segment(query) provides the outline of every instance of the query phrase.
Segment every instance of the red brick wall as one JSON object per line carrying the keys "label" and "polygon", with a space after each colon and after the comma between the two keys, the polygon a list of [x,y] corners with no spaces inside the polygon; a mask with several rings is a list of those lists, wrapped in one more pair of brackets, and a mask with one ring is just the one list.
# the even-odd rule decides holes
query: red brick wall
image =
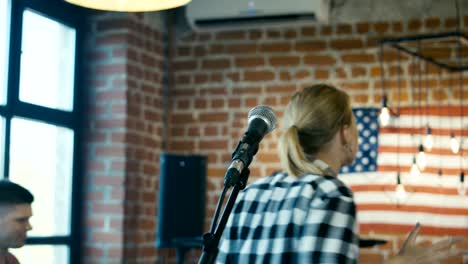
{"label": "red brick wall", "polygon": [[[257,105],[264,104],[274,107],[279,117],[293,92],[305,86],[319,82],[331,83],[347,91],[351,95],[353,106],[380,106],[383,92],[381,78],[378,40],[383,38],[455,30],[455,19],[428,18],[427,19],[396,22],[362,23],[330,25],[266,27],[253,27],[256,29],[209,30],[186,36],[178,41],[175,59],[175,95],[173,99],[170,149],[177,152],[206,154],[209,158],[209,169],[208,214],[212,216],[222,185],[224,172],[230,160],[230,155],[246,127],[248,110]],[[280,168],[276,148],[279,130],[275,130],[261,142],[259,151],[250,167],[252,171],[249,183],[256,177],[265,176]],[[390,241],[386,246],[362,250],[361,263],[379,263],[397,252],[407,231],[391,232],[377,232],[373,230],[366,230],[364,235],[384,237]],[[397,52],[385,48],[385,88],[389,95],[390,104],[396,105],[397,93]],[[435,104],[440,100],[458,104],[459,93],[446,90],[441,94],[437,94],[438,69],[430,67],[428,81],[429,102]],[[402,60],[403,73],[401,105],[412,105],[419,96],[416,92],[414,100],[409,90],[410,74],[415,72],[411,68],[411,59],[403,55]],[[449,75],[445,73],[442,84],[447,88]],[[428,241],[438,238],[427,234],[421,238]],[[462,263],[461,258],[453,259],[451,263]],[[212,218],[207,218],[207,228]],[[424,91],[420,98],[427,98]]]}
{"label": "red brick wall", "polygon": [[165,37],[156,26],[149,27],[148,17],[142,14],[130,15],[122,13],[102,14],[93,17],[89,22],[89,30],[87,34],[86,53],[88,86],[90,93],[88,97],[88,132],[86,180],[86,222],[85,247],[86,263],[132,263],[156,263],[158,256],[154,243],[156,235],[156,200],[159,171],[159,156],[161,149],[163,123],[162,118],[162,90],[165,71],[163,67],[165,56]]}
{"label": "red brick wall", "polygon": [[[279,117],[293,92],[316,82],[327,82],[338,86],[350,93],[354,106],[378,106],[382,95],[377,40],[383,37],[392,37],[429,32],[442,32],[455,29],[455,20],[434,18],[401,22],[361,23],[331,25],[256,27],[250,30],[241,28],[209,30],[187,36],[177,36],[175,46],[170,45],[162,27],[149,22],[146,15],[131,15],[116,13],[96,15],[90,20],[87,35],[87,57],[89,99],[86,183],[86,234],[85,245],[86,263],[175,263],[174,250],[157,250],[154,244],[155,238],[159,168],[158,162],[163,143],[167,144],[167,151],[178,153],[208,155],[207,230],[222,186],[223,176],[231,154],[246,127],[248,110],[257,105],[264,104],[274,107]],[[262,141],[259,152],[252,163],[250,181],[280,168],[275,146],[280,132],[276,129]],[[362,251],[362,263],[378,263],[396,252],[402,242],[403,234],[383,233],[378,235],[388,238],[392,243],[381,247]],[[396,53],[387,51],[385,75],[391,103],[396,99]],[[402,104],[411,105],[411,94],[406,90],[409,86],[410,60],[403,57],[404,78]],[[174,49],[171,76],[164,76],[163,62],[170,62],[164,51],[168,44]],[[444,95],[429,94],[429,101],[446,100],[457,102],[459,94],[447,91]],[[169,115],[167,141],[163,142],[163,114]],[[168,96],[163,96],[164,79],[173,80]],[[170,104],[169,113],[164,113],[163,99]],[[191,262],[196,262],[199,251],[189,255]],[[432,69],[430,79],[437,80],[436,70]],[[460,257],[450,263],[461,263]],[[437,237],[425,236],[426,241]]]}

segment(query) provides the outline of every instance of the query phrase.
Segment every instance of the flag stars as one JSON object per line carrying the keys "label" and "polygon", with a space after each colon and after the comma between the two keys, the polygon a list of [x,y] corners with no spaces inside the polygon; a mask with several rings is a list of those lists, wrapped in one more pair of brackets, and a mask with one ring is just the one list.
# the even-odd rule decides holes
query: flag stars
{"label": "flag stars", "polygon": [[341,169],[341,173],[363,172],[370,171],[375,171],[377,167],[377,155],[378,133],[379,126],[378,125],[377,120],[379,109],[371,108],[359,108],[353,110],[356,119],[357,127],[359,132],[359,136],[358,140],[359,148],[354,163],[349,166],[346,166]]}
{"label": "flag stars", "polygon": [[368,165],[369,163],[369,159],[367,157],[363,157],[365,158],[362,158],[361,162],[365,165]]}

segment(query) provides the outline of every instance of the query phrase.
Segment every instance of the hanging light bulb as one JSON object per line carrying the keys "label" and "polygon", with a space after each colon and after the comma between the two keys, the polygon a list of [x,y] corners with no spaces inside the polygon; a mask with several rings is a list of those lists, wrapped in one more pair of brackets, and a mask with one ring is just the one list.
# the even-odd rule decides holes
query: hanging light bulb
{"label": "hanging light bulb", "polygon": [[412,178],[416,178],[420,176],[420,171],[416,162],[416,158],[417,157],[413,156],[413,162],[410,170],[410,174]]}
{"label": "hanging light bulb", "polygon": [[397,176],[397,184],[395,190],[395,195],[397,202],[401,202],[405,199],[406,199],[407,194],[405,189],[402,183],[401,182],[400,174],[398,171]]}
{"label": "hanging light bulb", "polygon": [[382,106],[381,111],[379,116],[379,120],[382,127],[384,127],[388,125],[390,121],[390,111],[387,106],[387,97],[388,96],[384,95],[382,101]]}
{"label": "hanging light bulb", "polygon": [[385,127],[386,125],[387,127],[390,121],[390,112],[388,108],[387,107],[383,107],[381,110],[381,112],[379,118],[381,126]]}
{"label": "hanging light bulb", "polygon": [[420,171],[424,171],[425,168],[427,164],[426,154],[425,154],[423,145],[421,143],[418,148],[419,153],[418,153],[416,161],[417,161],[417,165]]}
{"label": "hanging light bulb", "polygon": [[427,124],[426,131],[426,136],[424,142],[424,148],[428,151],[430,152],[432,149],[434,141],[433,142],[432,130],[430,126],[428,125]]}
{"label": "hanging light bulb", "polygon": [[442,184],[442,177],[443,173],[441,168],[439,168],[438,171],[438,183],[440,187]]}
{"label": "hanging light bulb", "polygon": [[460,145],[454,134],[455,133],[451,133],[450,145],[451,149],[454,154],[458,153],[460,146]]}
{"label": "hanging light bulb", "polygon": [[464,183],[464,172],[461,172],[460,176],[460,180],[458,190],[459,195],[464,196],[466,192],[466,189]]}

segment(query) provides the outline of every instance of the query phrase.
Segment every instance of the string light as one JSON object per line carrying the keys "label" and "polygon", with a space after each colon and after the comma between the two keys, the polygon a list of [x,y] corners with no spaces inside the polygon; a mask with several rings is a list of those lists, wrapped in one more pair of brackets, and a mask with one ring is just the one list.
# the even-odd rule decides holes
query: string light
{"label": "string light", "polygon": [[397,184],[395,190],[395,196],[398,203],[400,203],[404,200],[406,199],[407,195],[406,191],[402,183],[401,182],[400,174],[398,171],[397,176]]}
{"label": "string light", "polygon": [[429,94],[428,76],[429,74],[429,65],[427,61],[425,63],[425,76],[424,81],[426,89],[426,96],[424,113],[424,117],[426,121],[426,135],[424,141],[424,149],[429,152],[431,151],[433,146],[434,142],[432,134],[432,130],[429,124],[428,119],[428,114]]}
{"label": "string light", "polygon": [[417,157],[413,156],[413,162],[410,170],[410,174],[413,179],[419,177],[420,175],[420,171],[416,162],[416,158]]}
{"label": "string light", "polygon": [[[397,160],[398,164],[397,181],[397,185],[395,191],[395,195],[397,204],[402,202],[402,201],[406,199],[406,192],[404,187],[402,183],[401,182],[400,173],[401,169],[400,162],[400,141],[401,127],[401,123],[399,120],[398,124],[397,145]],[[397,82],[398,86],[397,95],[398,99],[397,104],[398,117],[400,113],[401,91],[401,57],[400,50],[398,50],[398,69]]]}
{"label": "string light", "polygon": [[389,125],[390,119],[390,111],[387,106],[387,97],[385,94],[383,97],[382,104],[382,108],[380,112],[379,118],[380,124],[383,127],[385,127]]}
{"label": "string light", "polygon": [[460,146],[459,142],[455,136],[453,132],[451,134],[450,143],[450,147],[453,153],[456,154],[457,154],[460,148]]}
{"label": "string light", "polygon": [[443,173],[441,168],[439,166],[438,173],[438,185],[441,186],[442,184],[442,177]]}
{"label": "string light", "polygon": [[[464,141],[464,122],[463,91],[463,71],[459,71],[459,78],[458,82],[459,92],[459,96],[460,120],[460,128],[461,130],[460,141],[456,140],[454,136],[451,138],[451,148],[453,141],[453,146],[452,150],[455,154],[460,150],[460,167],[461,171],[459,180],[459,184],[458,191],[459,195],[464,196],[466,192],[464,181],[464,151],[463,146],[461,146]],[[457,50],[458,66],[461,67],[462,65],[462,45],[461,40],[458,41]],[[461,25],[460,14],[460,10],[458,5],[458,1],[456,1],[457,13],[457,19],[458,23],[457,26],[457,30],[460,31]]]}
{"label": "string light", "polygon": [[[439,186],[442,186],[443,183],[442,178],[443,173],[442,168],[442,154],[439,154],[439,160],[438,179]],[[438,76],[438,92],[440,96],[442,93],[442,71],[439,67]],[[438,116],[441,116],[441,104],[440,101],[437,107]],[[441,127],[442,119],[443,118],[439,118],[438,121],[438,127]],[[438,141],[439,145],[441,145],[440,142],[442,141],[440,137],[436,140]]]}
{"label": "string light", "polygon": [[459,195],[464,196],[466,192],[466,190],[464,182],[464,172],[461,172],[460,177],[459,185],[458,187],[458,191]]}
{"label": "string light", "polygon": [[390,111],[388,107],[388,99],[387,97],[385,84],[384,71],[385,71],[383,63],[384,57],[384,50],[383,45],[380,45],[380,51],[379,55],[381,74],[381,84],[383,92],[382,103],[382,107],[379,116],[379,121],[381,126],[384,127],[388,126],[390,121]]}
{"label": "string light", "polygon": [[425,154],[423,145],[421,143],[418,148],[419,153],[417,155],[417,159],[416,159],[418,167],[420,171],[424,171],[425,168],[427,164],[426,154]]}
{"label": "string light", "polygon": [[424,142],[424,149],[425,149],[430,152],[432,149],[434,142],[432,134],[432,130],[430,126],[428,125],[427,124],[426,131],[426,136]]}
{"label": "string light", "polygon": [[[411,66],[410,85],[411,83],[411,95],[414,101],[415,96],[414,85],[413,86],[414,80],[414,70],[417,65],[418,66],[417,71],[418,69],[418,73],[420,76],[420,70],[419,63],[416,65],[416,57],[412,57]],[[410,171],[410,175],[413,180],[417,179],[420,175],[420,171],[416,161],[416,155],[413,155],[412,165],[411,166]],[[414,118],[415,114],[411,115],[411,123],[415,125]],[[418,40],[418,50],[420,50],[420,44]]]}
{"label": "string light", "polygon": [[[463,60],[462,45],[466,38],[461,31],[463,22],[460,18],[460,9],[458,5],[458,0],[455,0],[457,15],[457,27],[456,32],[450,32],[450,34],[430,35],[421,37],[417,36],[409,40],[400,38],[386,39],[381,42],[380,63],[381,63],[382,99],[381,109],[379,115],[379,121],[381,126],[386,126],[393,121],[392,109],[388,107],[388,99],[394,100],[393,94],[385,92],[385,82],[384,77],[385,69],[383,63],[383,44],[390,44],[399,51],[403,51],[411,55],[411,63],[408,68],[411,90],[411,104],[418,100],[418,113],[416,114],[413,107],[411,108],[412,118],[411,123],[415,126],[414,116],[419,116],[421,117],[417,128],[425,129],[425,132],[418,129],[413,129],[417,132],[411,132],[412,140],[412,148],[418,146],[418,152],[412,155],[412,163],[409,171],[411,179],[415,179],[420,176],[423,170],[431,169],[438,164],[432,164],[432,156],[428,163],[427,155],[430,153],[435,156],[439,153],[433,153],[434,149],[450,147],[452,153],[460,155],[460,178],[456,189],[460,195],[466,195],[468,187],[464,180],[464,166],[466,159],[464,156],[464,151],[466,136],[465,132],[466,124],[463,119],[464,117],[464,100],[463,83],[464,85],[463,73],[466,69],[463,64]],[[442,135],[442,130],[432,131],[431,125],[428,120],[432,113],[429,109],[429,104],[430,100],[429,96],[431,91],[429,83],[430,70],[428,62],[432,63],[439,67],[439,78],[438,87],[440,92],[438,97],[434,94],[432,100],[439,102],[438,111],[440,115],[441,102],[446,101],[450,112],[453,108],[449,103],[458,97],[460,101],[460,110],[461,114],[460,123],[460,128],[453,128],[452,123],[455,118],[449,117],[447,122],[450,127],[450,142],[444,146],[443,138],[448,134]],[[458,64],[456,68],[451,63],[447,63],[443,60],[439,61],[428,55],[425,49],[421,49],[421,42],[425,42],[426,39],[435,39],[443,41],[448,38],[456,38],[458,46],[456,56],[451,57],[458,59]],[[450,70],[450,72],[459,71],[459,91],[458,95],[453,91],[452,82],[452,77],[449,78],[449,86],[450,90],[448,94],[442,94],[441,68]],[[420,65],[422,60],[426,61],[425,74],[425,84],[426,92],[425,107],[424,114],[421,110],[421,98],[422,94],[421,75],[422,70]],[[443,161],[442,154],[439,154],[439,167],[437,171],[439,186],[443,183],[443,174],[451,174],[442,170]],[[404,196],[404,188],[401,182],[399,169],[397,177],[397,185],[394,192],[400,197]],[[416,86],[414,80],[418,76],[417,85],[420,91],[416,94],[413,92]],[[439,115],[439,127],[443,127],[441,122],[446,120]],[[415,61],[419,57],[416,76]],[[417,40],[417,51],[413,44]],[[406,48],[405,45],[408,41],[412,41]],[[439,136],[434,138],[433,132]],[[417,139],[415,139],[413,133],[417,134]],[[429,42],[430,45],[435,42]],[[452,51],[452,47],[448,48]]]}

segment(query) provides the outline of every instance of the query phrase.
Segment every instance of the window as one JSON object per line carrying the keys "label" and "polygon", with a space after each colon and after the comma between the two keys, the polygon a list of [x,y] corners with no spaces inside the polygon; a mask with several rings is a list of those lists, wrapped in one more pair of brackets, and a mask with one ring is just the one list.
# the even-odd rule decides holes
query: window
{"label": "window", "polygon": [[22,46],[20,76],[20,86],[19,96],[21,101],[36,104],[47,107],[69,111],[73,110],[74,61],[76,40],[75,42],[76,30],[44,16],[29,10],[25,10],[23,15]]}
{"label": "window", "polygon": [[4,106],[6,99],[6,90],[8,78],[8,71],[7,71],[9,47],[10,10],[11,10],[10,5],[10,0],[0,1],[0,104]]}
{"label": "window", "polygon": [[80,162],[80,103],[78,82],[79,70],[76,59],[80,47],[79,42],[81,31],[80,20],[84,17],[79,10],[61,1],[53,0],[2,0],[0,4],[0,169],[5,176],[29,189],[34,195],[32,224],[33,230],[28,233],[27,245],[21,248],[10,250],[23,263],[81,263],[81,224],[80,209],[81,205]]}
{"label": "window", "polygon": [[[29,236],[65,236],[70,234],[71,189],[73,150],[73,130],[40,122],[19,118],[13,118],[11,122],[10,153],[9,173],[11,180],[27,187],[35,196],[33,207],[34,216],[30,221],[34,229],[29,232]],[[33,130],[34,136],[30,135]]]}
{"label": "window", "polygon": [[69,248],[65,246],[38,245],[30,246],[26,245],[20,249],[10,250],[15,256],[19,259],[20,263],[39,263],[37,262],[39,259],[40,263],[52,263],[56,264],[63,263],[69,263]]}

